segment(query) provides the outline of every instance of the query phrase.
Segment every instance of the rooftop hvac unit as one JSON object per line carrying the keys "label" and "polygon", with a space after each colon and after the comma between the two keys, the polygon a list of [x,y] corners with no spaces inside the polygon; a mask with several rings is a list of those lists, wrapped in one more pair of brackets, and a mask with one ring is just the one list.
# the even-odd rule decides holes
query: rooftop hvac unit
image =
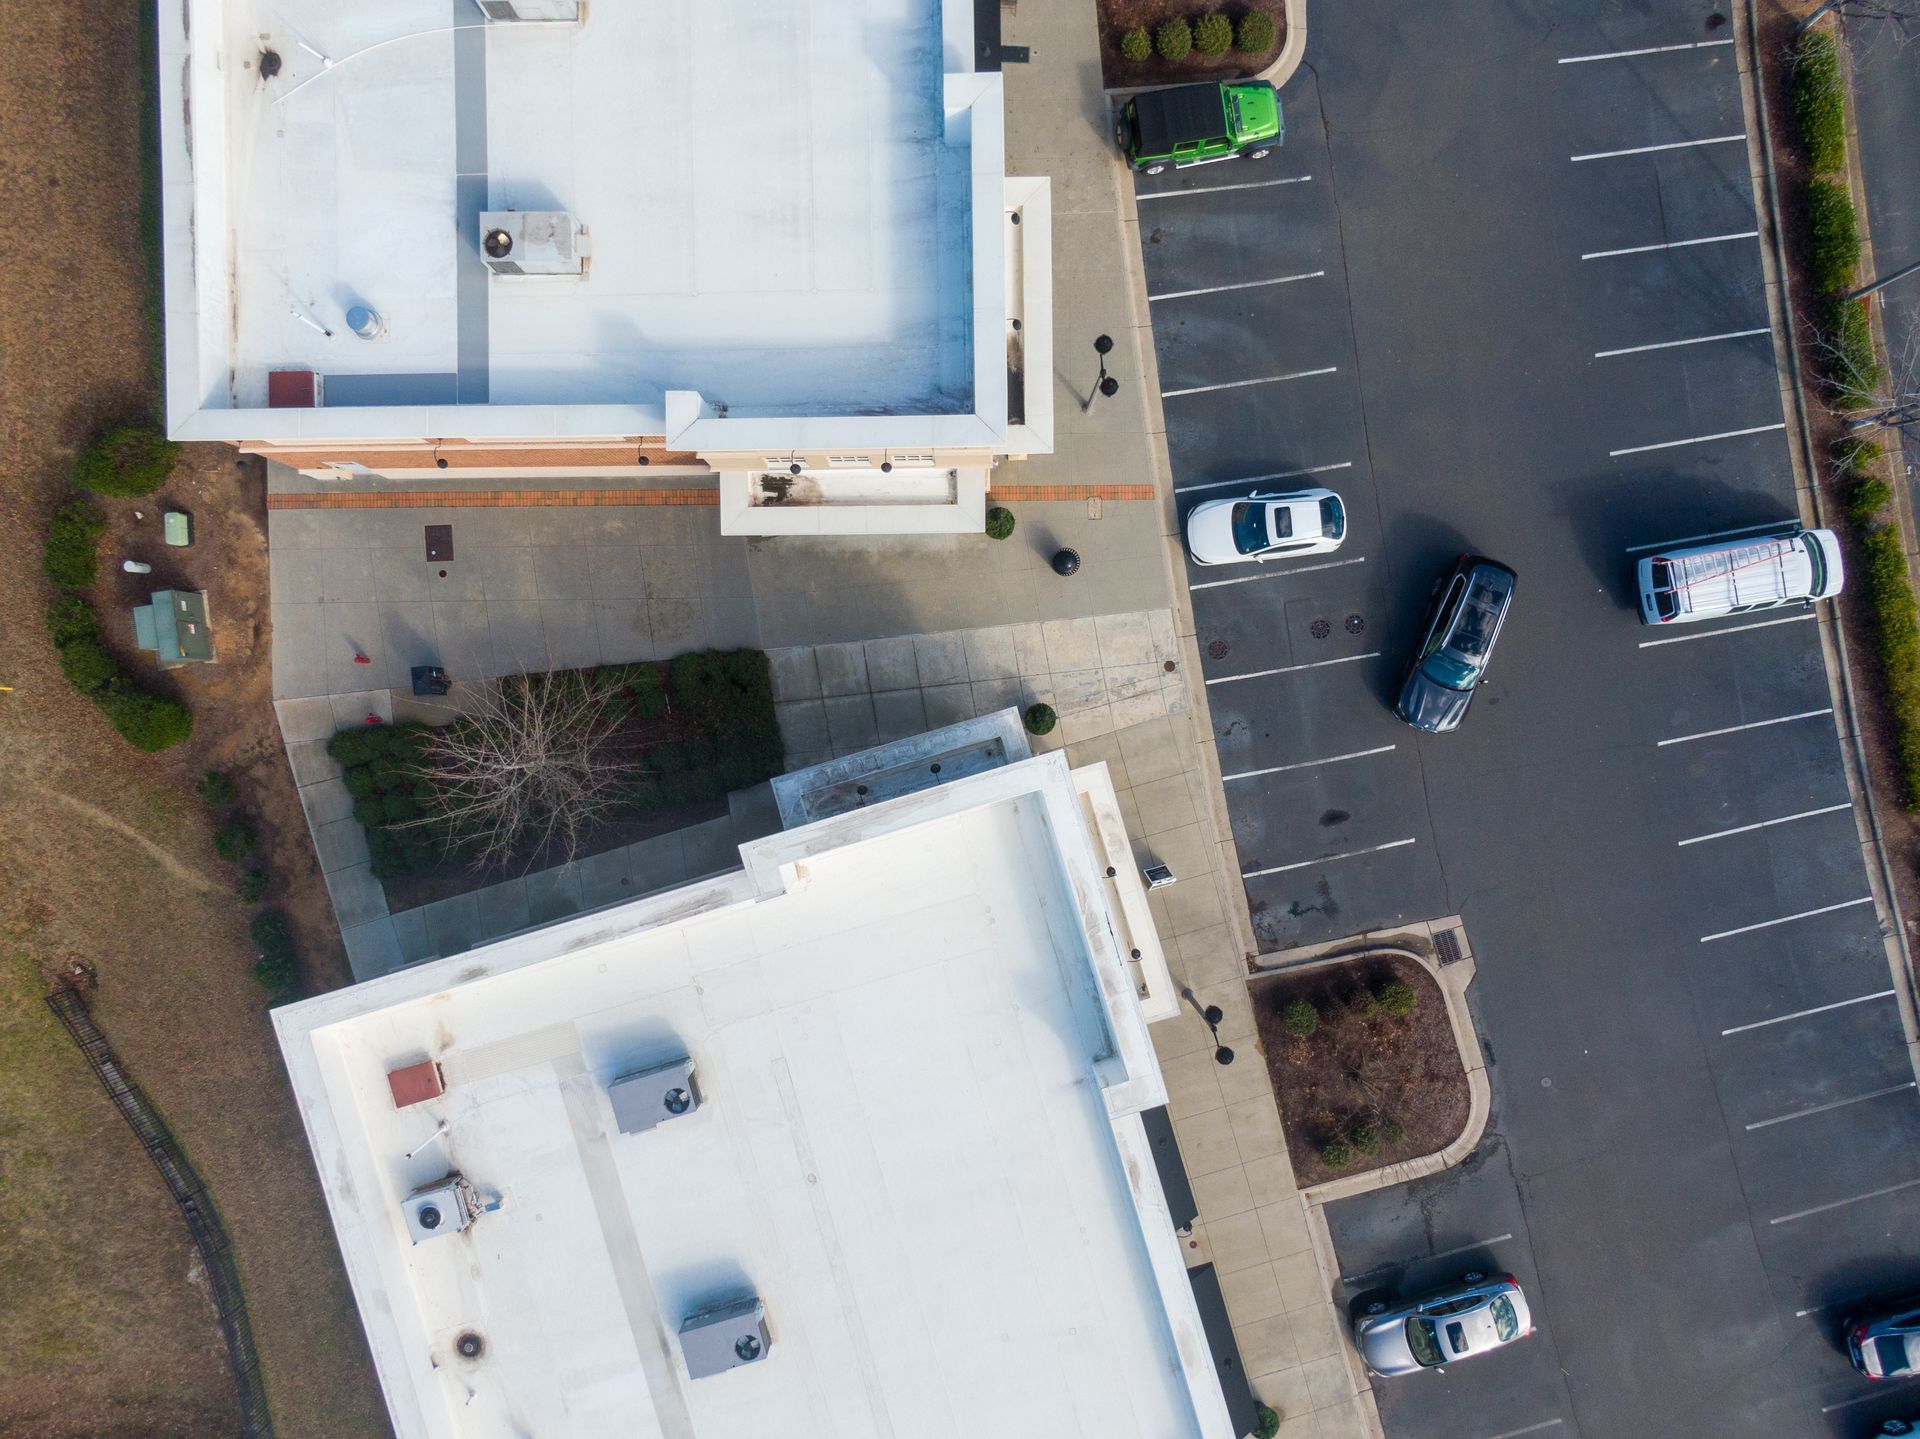
{"label": "rooftop hvac unit", "polygon": [[766,1356],[772,1340],[765,1322],[765,1306],[757,1297],[749,1296],[694,1312],[683,1321],[678,1336],[690,1378],[708,1377],[758,1361]]}
{"label": "rooftop hvac unit", "polygon": [[661,1122],[688,1114],[698,1108],[699,1100],[694,1081],[694,1067],[691,1058],[683,1057],[667,1063],[616,1077],[609,1086],[608,1095],[621,1133],[637,1133],[652,1129]]}
{"label": "rooftop hvac unit", "polygon": [[470,1188],[460,1175],[450,1174],[410,1193],[403,1202],[402,1207],[411,1239],[416,1244],[441,1236],[460,1232],[471,1224],[476,1210]]}
{"label": "rooftop hvac unit", "polygon": [[580,276],[583,272],[583,261],[592,253],[587,231],[569,213],[541,211],[482,212],[479,218],[481,256],[494,276]]}
{"label": "rooftop hvac unit", "polygon": [[475,0],[479,7],[491,23],[551,22],[578,22],[581,17],[581,0]]}

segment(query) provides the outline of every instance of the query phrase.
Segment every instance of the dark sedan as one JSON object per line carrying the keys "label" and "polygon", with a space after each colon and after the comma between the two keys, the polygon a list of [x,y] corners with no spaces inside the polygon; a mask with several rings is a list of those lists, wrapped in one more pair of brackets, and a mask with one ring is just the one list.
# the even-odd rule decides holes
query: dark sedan
{"label": "dark sedan", "polygon": [[1885,1380],[1910,1377],[1920,1370],[1920,1294],[1862,1312],[1846,1321],[1845,1332],[1849,1357],[1856,1368],[1868,1379]]}
{"label": "dark sedan", "polygon": [[1517,576],[1509,567],[1479,556],[1462,555],[1434,587],[1419,643],[1394,709],[1397,717],[1428,733],[1446,733],[1457,727],[1467,712],[1474,691],[1484,677],[1496,641],[1511,604]]}

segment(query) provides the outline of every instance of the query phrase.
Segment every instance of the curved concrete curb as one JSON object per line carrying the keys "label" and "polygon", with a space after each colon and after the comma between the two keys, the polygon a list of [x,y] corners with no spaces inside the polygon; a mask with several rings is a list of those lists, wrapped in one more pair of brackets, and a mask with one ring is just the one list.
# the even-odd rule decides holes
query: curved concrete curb
{"label": "curved concrete curb", "polygon": [[1313,1207],[1439,1173],[1462,1162],[1479,1144],[1490,1118],[1490,1085],[1480,1044],[1466,1007],[1465,993],[1475,977],[1475,964],[1470,956],[1443,968],[1419,952],[1391,944],[1363,948],[1301,968],[1317,968],[1365,957],[1400,956],[1419,964],[1433,978],[1446,1003],[1448,1016],[1469,1087],[1469,1114],[1462,1132],[1440,1151],[1302,1188],[1302,1197]]}

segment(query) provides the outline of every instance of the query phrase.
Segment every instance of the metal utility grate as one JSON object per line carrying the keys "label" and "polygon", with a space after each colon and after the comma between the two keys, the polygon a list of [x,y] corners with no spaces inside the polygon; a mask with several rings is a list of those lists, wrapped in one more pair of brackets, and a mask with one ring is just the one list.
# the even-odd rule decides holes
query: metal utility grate
{"label": "metal utility grate", "polygon": [[1322,640],[1328,638],[1332,631],[1331,622],[1324,618],[1317,618],[1311,622],[1310,629],[1313,639]]}
{"label": "metal utility grate", "polygon": [[1455,927],[1435,932],[1433,936],[1439,961],[1443,965],[1455,963],[1464,958],[1464,951],[1461,941],[1461,931]]}
{"label": "metal utility grate", "polygon": [[451,524],[438,524],[424,526],[426,560],[440,562],[451,561],[454,556]]}

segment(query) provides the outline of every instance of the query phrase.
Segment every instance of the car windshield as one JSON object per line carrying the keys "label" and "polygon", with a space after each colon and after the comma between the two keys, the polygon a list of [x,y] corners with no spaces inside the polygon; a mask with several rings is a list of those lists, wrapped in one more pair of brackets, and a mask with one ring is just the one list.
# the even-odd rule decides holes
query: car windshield
{"label": "car windshield", "polygon": [[1320,515],[1323,534],[1329,539],[1338,540],[1344,537],[1344,513],[1339,499],[1330,496],[1320,501]]}
{"label": "car windshield", "polygon": [[1475,687],[1480,671],[1480,666],[1466,661],[1444,648],[1429,656],[1421,666],[1422,674],[1436,683],[1452,689],[1467,690]]}
{"label": "car windshield", "polygon": [[1498,1295],[1490,1302],[1489,1309],[1498,1339],[1503,1342],[1511,1341],[1516,1338],[1519,1332],[1518,1318],[1510,1299],[1504,1295]]}
{"label": "car windshield", "polygon": [[1416,1362],[1424,1367],[1433,1367],[1442,1363],[1445,1359],[1439,1347],[1435,1324],[1430,1320],[1418,1317],[1407,1320],[1406,1333],[1408,1345]]}
{"label": "car windshield", "polygon": [[1674,619],[1679,613],[1679,601],[1677,593],[1672,589],[1671,565],[1666,560],[1656,560],[1652,563],[1650,577],[1656,613],[1663,619]]}

